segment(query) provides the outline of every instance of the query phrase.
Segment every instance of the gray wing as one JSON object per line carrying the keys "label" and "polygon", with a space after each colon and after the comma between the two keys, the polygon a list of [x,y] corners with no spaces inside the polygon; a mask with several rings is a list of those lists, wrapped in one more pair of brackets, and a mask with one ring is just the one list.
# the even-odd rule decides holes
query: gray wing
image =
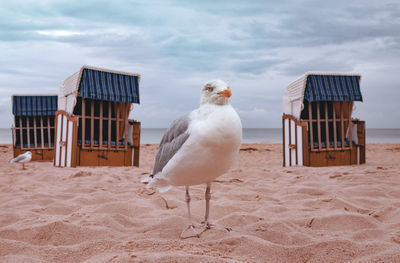
{"label": "gray wing", "polygon": [[169,161],[181,147],[189,137],[188,128],[190,118],[186,115],[174,121],[164,134],[159,146],[153,170],[152,176],[160,172]]}
{"label": "gray wing", "polygon": [[25,154],[22,154],[18,156],[10,161],[12,163],[16,163],[21,161],[27,158]]}

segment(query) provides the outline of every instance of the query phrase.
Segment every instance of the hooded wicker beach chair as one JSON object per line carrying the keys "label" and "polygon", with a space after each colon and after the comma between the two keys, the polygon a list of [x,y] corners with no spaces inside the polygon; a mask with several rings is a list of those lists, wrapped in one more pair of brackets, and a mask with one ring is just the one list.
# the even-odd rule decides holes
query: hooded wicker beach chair
{"label": "hooded wicker beach chair", "polygon": [[309,72],[288,86],[283,97],[283,114],[282,118],[283,132],[283,166],[303,165],[308,166],[327,166],[360,164],[365,163],[365,122],[351,118],[356,101],[362,101],[362,95],[360,89],[360,74],[336,73]]}
{"label": "hooded wicker beach chair", "polygon": [[54,154],[54,119],[57,108],[57,95],[12,95],[12,110],[14,117],[14,123],[12,127],[13,155],[15,157],[30,150],[32,154],[32,160],[53,160]]}
{"label": "hooded wicker beach chair", "polygon": [[58,109],[55,120],[56,131],[55,136],[55,156],[54,165],[62,167],[89,166],[139,166],[140,134],[140,122],[128,119],[134,103],[139,104],[139,87],[140,75],[136,74],[88,66],[83,66],[80,70],[67,78],[62,84],[58,98]]}

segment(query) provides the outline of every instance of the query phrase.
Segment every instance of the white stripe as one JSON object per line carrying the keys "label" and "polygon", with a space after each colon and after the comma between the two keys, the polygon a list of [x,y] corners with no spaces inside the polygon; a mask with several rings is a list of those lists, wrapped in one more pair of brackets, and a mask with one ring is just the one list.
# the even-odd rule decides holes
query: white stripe
{"label": "white stripe", "polygon": [[[295,137],[295,130],[296,126],[294,121],[292,120],[290,120],[291,130],[291,135],[290,133],[291,138],[291,142],[294,146],[296,138]],[[291,166],[297,165],[296,164],[296,149],[294,149],[290,148],[291,158]]]}
{"label": "white stripe", "polygon": [[289,119],[285,119],[284,121],[285,129],[285,135],[284,133],[285,139],[285,143],[284,147],[285,151],[285,166],[290,166],[289,157],[289,153],[290,149],[289,148]]}
{"label": "white stripe", "polygon": [[[64,143],[66,141],[67,123],[67,118],[64,114],[62,120],[63,125],[62,134],[61,138]],[[65,159],[66,149],[65,145],[63,145],[61,151],[61,166],[64,167],[65,167]]]}
{"label": "white stripe", "polygon": [[56,143],[55,147],[56,147],[55,161],[55,165],[58,166],[59,166],[60,162],[60,155],[59,148],[60,150],[61,130],[61,119],[62,115],[58,115],[57,120],[57,128]]}
{"label": "white stripe", "polygon": [[72,148],[72,144],[73,130],[73,123],[72,121],[68,121],[68,130],[67,147],[67,162],[66,166],[69,167],[71,167]]}
{"label": "white stripe", "polygon": [[302,126],[297,126],[297,151],[298,161],[298,165],[301,166],[303,165],[303,149],[302,132]]}

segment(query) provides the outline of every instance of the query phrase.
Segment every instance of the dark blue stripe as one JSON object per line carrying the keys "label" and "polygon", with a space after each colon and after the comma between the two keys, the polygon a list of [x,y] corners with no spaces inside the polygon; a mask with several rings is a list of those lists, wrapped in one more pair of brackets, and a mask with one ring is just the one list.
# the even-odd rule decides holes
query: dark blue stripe
{"label": "dark blue stripe", "polygon": [[41,109],[45,112],[47,113],[47,110],[43,108],[42,102],[43,98],[42,97],[38,97],[37,100],[37,108]]}
{"label": "dark blue stripe", "polygon": [[36,108],[37,110],[37,101],[36,97],[31,97],[32,103],[32,115],[37,116],[36,112],[37,114]]}
{"label": "dark blue stripe", "polygon": [[26,116],[33,116],[32,112],[31,97],[23,97],[23,101],[25,98],[26,104],[26,112],[25,110]]}

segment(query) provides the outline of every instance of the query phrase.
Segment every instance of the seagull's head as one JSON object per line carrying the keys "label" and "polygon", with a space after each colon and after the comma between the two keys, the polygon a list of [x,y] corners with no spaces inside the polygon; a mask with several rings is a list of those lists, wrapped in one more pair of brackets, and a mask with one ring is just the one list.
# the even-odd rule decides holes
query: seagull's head
{"label": "seagull's head", "polygon": [[28,150],[25,154],[26,156],[31,157],[32,155],[33,154],[29,151]]}
{"label": "seagull's head", "polygon": [[206,103],[218,105],[225,105],[230,103],[231,91],[228,85],[228,84],[221,80],[213,80],[206,83],[205,83],[202,89],[201,99],[200,104],[206,104]]}

